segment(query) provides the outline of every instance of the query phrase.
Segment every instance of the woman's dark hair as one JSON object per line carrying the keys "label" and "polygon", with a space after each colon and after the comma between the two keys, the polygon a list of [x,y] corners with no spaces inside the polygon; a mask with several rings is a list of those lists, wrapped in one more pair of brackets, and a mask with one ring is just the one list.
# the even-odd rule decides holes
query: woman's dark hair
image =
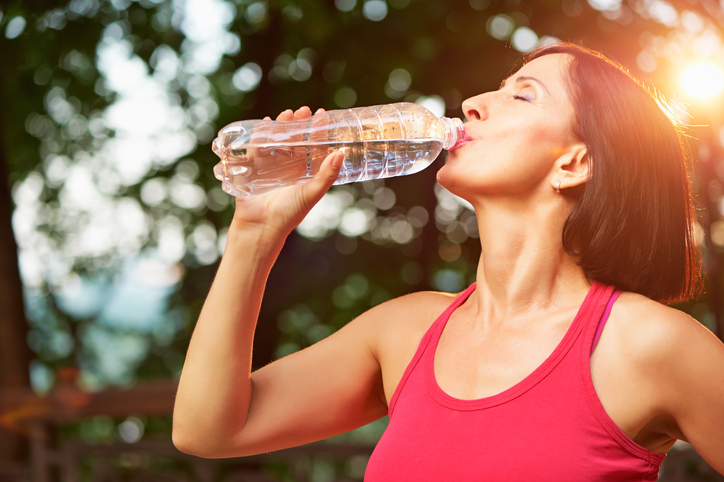
{"label": "woman's dark hair", "polygon": [[587,146],[589,178],[578,197],[563,229],[563,245],[592,279],[666,303],[682,301],[698,296],[701,289],[700,250],[694,236],[695,216],[687,167],[689,155],[682,126],[670,112],[660,96],[637,80],[622,66],[599,53],[569,43],[555,43],[538,48],[523,59],[526,63],[543,55],[562,53],[572,57],[568,70],[567,87],[575,111],[574,134]]}

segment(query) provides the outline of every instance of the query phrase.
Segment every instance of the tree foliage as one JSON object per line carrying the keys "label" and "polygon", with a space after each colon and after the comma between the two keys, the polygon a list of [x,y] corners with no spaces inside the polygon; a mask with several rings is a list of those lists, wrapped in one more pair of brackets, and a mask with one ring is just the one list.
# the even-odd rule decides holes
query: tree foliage
{"label": "tree foliage", "polygon": [[[51,385],[55,371],[66,365],[80,366],[82,383],[94,388],[146,378],[177,376],[192,327],[214,275],[233,205],[212,174],[216,159],[208,146],[218,128],[234,120],[263,117],[303,105],[328,109],[415,100],[438,108],[447,116],[459,116],[463,98],[497,87],[522,52],[541,40],[559,38],[604,51],[673,96],[666,76],[689,55],[721,56],[721,7],[710,2],[674,4],[663,1],[492,0],[324,0],[127,0],[13,1],[0,7],[4,74],[0,79],[2,148],[10,170],[7,181],[13,188],[14,226],[26,296],[30,348],[34,351],[33,381],[40,390]],[[334,188],[314,214],[288,241],[270,279],[255,346],[255,367],[321,339],[367,308],[389,298],[420,289],[458,290],[473,279],[478,251],[474,219],[466,205],[434,185],[435,165],[415,176]],[[685,306],[705,322],[713,316],[706,304]],[[145,304],[133,302],[133,293],[156,298]]]}

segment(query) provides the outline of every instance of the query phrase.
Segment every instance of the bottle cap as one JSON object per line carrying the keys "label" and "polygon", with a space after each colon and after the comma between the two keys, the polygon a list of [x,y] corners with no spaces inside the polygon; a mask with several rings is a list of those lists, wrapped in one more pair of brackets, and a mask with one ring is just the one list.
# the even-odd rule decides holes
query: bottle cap
{"label": "bottle cap", "polygon": [[460,124],[456,124],[457,128],[457,138],[455,144],[447,150],[450,152],[455,150],[472,141],[473,139],[469,133],[465,128],[464,125],[460,119],[456,119]]}
{"label": "bottle cap", "polygon": [[440,117],[440,121],[446,129],[443,148],[447,150],[453,150],[472,140],[469,134],[465,129],[464,125],[461,119],[457,118]]}

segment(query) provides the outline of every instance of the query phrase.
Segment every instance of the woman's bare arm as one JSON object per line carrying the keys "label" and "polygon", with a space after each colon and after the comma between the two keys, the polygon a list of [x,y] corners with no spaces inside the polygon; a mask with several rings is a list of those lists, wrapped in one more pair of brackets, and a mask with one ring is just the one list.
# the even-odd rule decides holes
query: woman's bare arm
{"label": "woman's bare arm", "polygon": [[710,331],[698,322],[687,315],[681,313],[664,342],[663,351],[666,355],[661,374],[664,398],[667,402],[683,436],[710,465],[720,473],[724,475],[724,344]]}
{"label": "woman's bare arm", "polygon": [[[228,233],[226,250],[193,334],[182,373],[174,409],[173,441],[180,450],[206,457],[223,457],[256,453],[299,444],[353,428],[385,415],[384,401],[379,396],[381,381],[379,366],[371,350],[368,321],[375,315],[363,317],[313,347],[285,358],[251,374],[252,343],[267,277],[285,239],[329,188],[337,177],[343,156],[338,153],[327,157],[314,179],[305,184],[284,189],[256,198],[237,200],[236,212]],[[309,109],[301,109],[294,114],[289,111],[280,115],[278,121],[309,117]],[[315,426],[324,427],[321,431],[314,432]]]}
{"label": "woman's bare arm", "polygon": [[262,292],[271,260],[255,262],[250,240],[240,236],[227,240],[227,250],[194,332],[181,379],[174,412],[173,441],[180,451],[211,458],[250,455],[300,445],[348,431],[384,416],[387,410],[382,395],[380,367],[373,353],[374,323],[386,308],[380,306],[361,316],[327,338],[306,349],[283,358],[251,373],[252,344]]}
{"label": "woman's bare arm", "polygon": [[626,357],[631,363],[642,393],[650,400],[656,413],[667,416],[674,424],[668,433],[671,437],[690,442],[696,451],[715,469],[724,475],[724,344],[708,329],[689,315],[639,296],[637,302],[632,304],[629,314],[634,323],[629,323],[622,344]]}

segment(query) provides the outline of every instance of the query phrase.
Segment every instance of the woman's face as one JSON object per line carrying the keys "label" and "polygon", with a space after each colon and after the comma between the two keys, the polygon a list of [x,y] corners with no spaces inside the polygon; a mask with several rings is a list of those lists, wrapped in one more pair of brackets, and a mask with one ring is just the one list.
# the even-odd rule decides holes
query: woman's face
{"label": "woman's face", "polygon": [[463,101],[462,108],[468,121],[465,126],[473,140],[448,154],[448,161],[437,173],[438,182],[453,193],[470,200],[477,195],[516,197],[527,196],[546,189],[553,192],[555,162],[581,143],[574,138],[572,127],[575,116],[565,83],[570,56],[563,54],[549,54],[532,60],[504,82],[499,90],[478,95]]}

